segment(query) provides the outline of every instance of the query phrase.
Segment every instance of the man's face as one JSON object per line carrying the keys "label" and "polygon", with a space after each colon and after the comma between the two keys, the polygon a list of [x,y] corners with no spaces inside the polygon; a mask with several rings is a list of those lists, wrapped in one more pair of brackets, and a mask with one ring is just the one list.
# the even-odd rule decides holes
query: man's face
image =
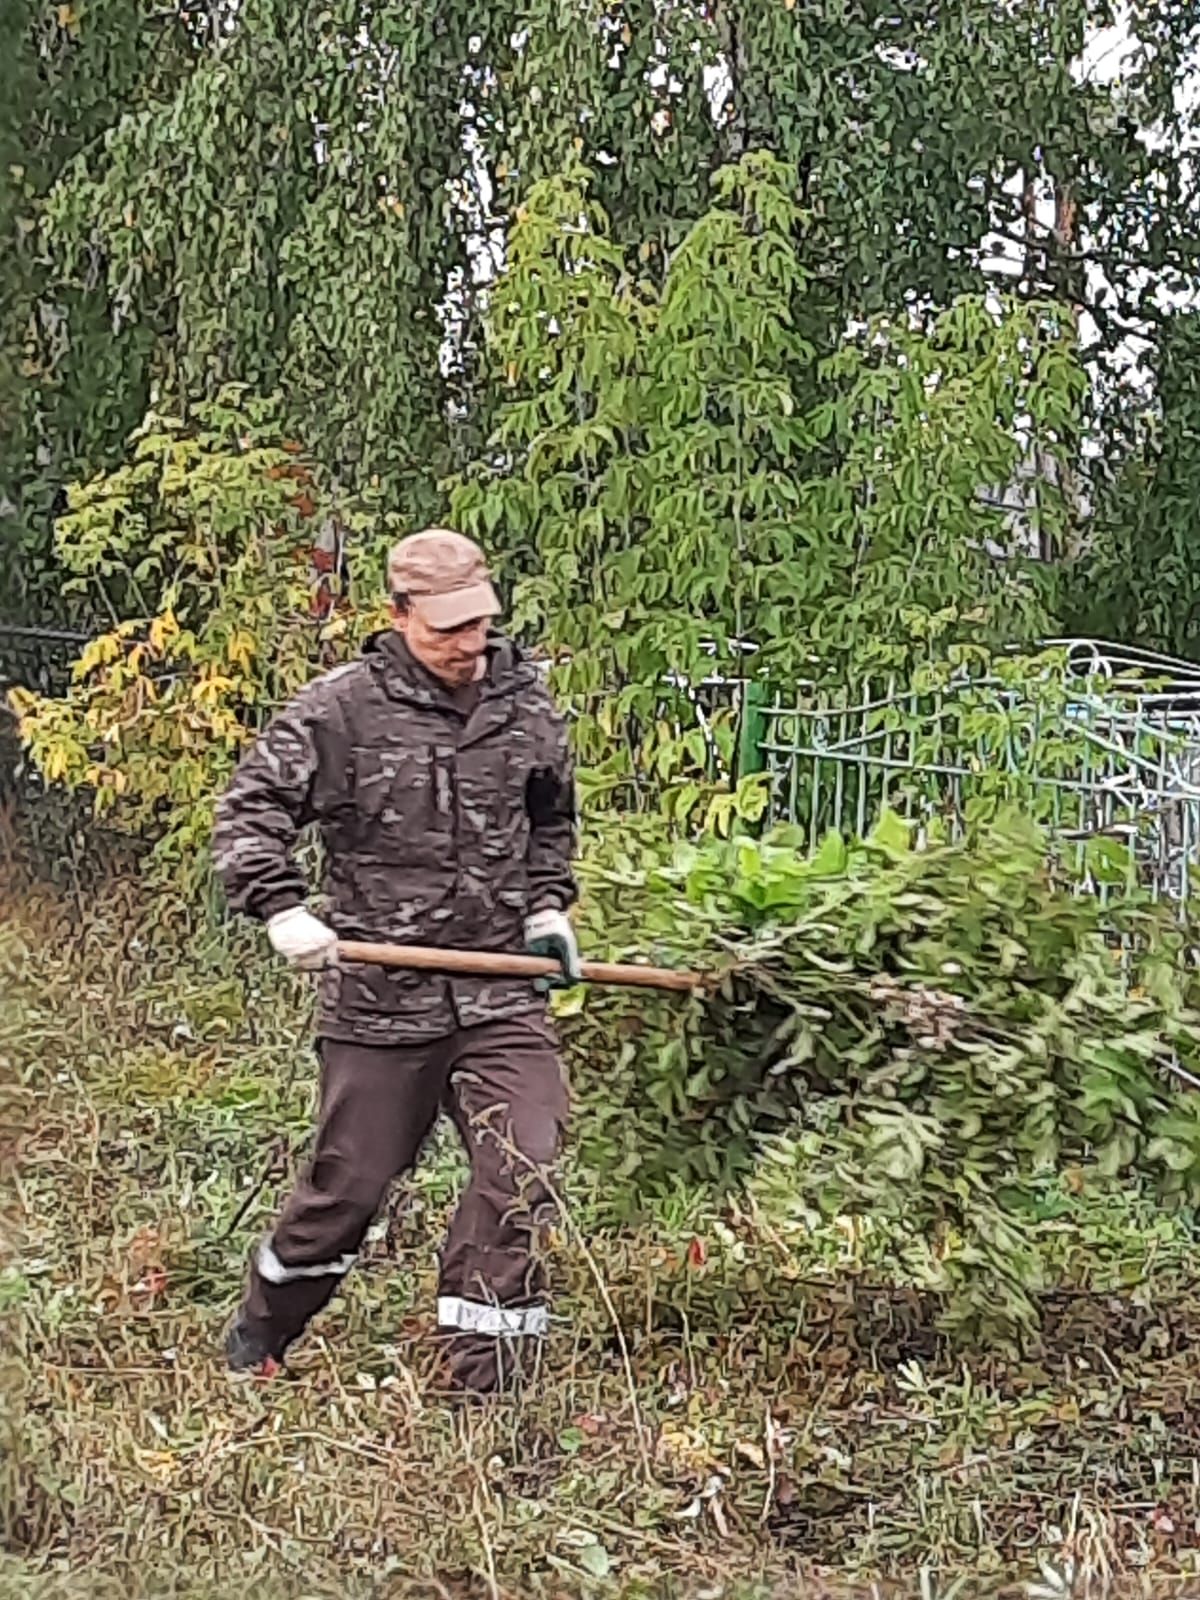
{"label": "man's face", "polygon": [[402,612],[394,612],[395,626],[403,635],[414,658],[436,677],[451,687],[464,687],[482,677],[490,619],[486,617],[470,621],[456,628],[445,630],[435,629],[422,615],[418,601]]}

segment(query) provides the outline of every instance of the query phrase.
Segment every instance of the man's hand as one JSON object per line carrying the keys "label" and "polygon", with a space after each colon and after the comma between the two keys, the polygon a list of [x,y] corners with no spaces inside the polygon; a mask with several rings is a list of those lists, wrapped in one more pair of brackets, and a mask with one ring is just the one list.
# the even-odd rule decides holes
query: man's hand
{"label": "man's hand", "polygon": [[311,914],[302,906],[296,906],[280,912],[269,918],[266,925],[268,936],[275,951],[295,967],[309,970],[337,964],[337,936],[332,929]]}
{"label": "man's hand", "polygon": [[544,988],[564,988],[582,982],[582,973],[578,946],[572,925],[566,914],[558,910],[547,910],[533,914],[526,919],[524,930],[527,950],[531,953],[556,960],[560,964],[562,976],[537,981],[537,986]]}

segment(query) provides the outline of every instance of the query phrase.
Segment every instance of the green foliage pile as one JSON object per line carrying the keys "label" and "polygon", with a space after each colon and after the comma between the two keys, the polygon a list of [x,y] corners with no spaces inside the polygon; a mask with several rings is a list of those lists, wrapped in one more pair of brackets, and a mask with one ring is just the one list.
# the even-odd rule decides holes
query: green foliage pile
{"label": "green foliage pile", "polygon": [[867,840],[849,845],[834,833],[807,859],[790,832],[688,848],[668,861],[649,839],[623,838],[588,865],[585,921],[589,942],[629,946],[715,975],[708,992],[684,1003],[604,990],[576,996],[563,1008],[584,1107],[578,1119],[581,1164],[605,1175],[611,1213],[630,1218],[690,1183],[747,1191],[783,1238],[824,1218],[867,1213],[913,1240],[905,1270],[945,1296],[944,1327],[966,1337],[1006,1341],[1036,1324],[1043,1244],[1079,1187],[1147,1183],[1165,1204],[1193,1204],[1200,1196],[1200,1101],[1179,1086],[1172,1069],[1198,1065],[1200,1028],[1178,930],[1152,906],[1130,896],[1101,910],[1052,881],[1037,832],[1015,817],[1003,818],[973,841],[911,850],[905,825],[887,813]]}

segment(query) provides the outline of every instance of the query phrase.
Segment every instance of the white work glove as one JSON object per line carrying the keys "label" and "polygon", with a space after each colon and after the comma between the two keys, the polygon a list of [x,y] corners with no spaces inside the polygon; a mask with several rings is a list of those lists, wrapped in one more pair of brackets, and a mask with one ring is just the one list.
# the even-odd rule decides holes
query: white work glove
{"label": "white work glove", "polygon": [[322,968],[337,963],[337,936],[332,929],[301,906],[295,906],[275,914],[267,920],[266,927],[270,942],[276,952],[294,966],[306,970]]}
{"label": "white work glove", "polygon": [[566,914],[556,909],[548,909],[531,915],[525,920],[524,933],[527,950],[531,953],[559,961],[562,977],[535,980],[538,988],[565,988],[583,981],[579,950],[572,924]]}

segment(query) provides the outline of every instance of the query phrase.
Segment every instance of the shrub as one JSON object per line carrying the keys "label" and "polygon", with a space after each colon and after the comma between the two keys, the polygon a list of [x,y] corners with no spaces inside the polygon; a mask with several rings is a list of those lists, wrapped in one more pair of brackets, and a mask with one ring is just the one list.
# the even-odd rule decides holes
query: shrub
{"label": "shrub", "polygon": [[[113,617],[113,626],[90,639],[75,662],[69,692],[58,700],[18,689],[10,695],[32,757],[47,780],[93,792],[96,811],[122,830],[154,840],[154,861],[187,887],[197,889],[205,873],[213,805],[245,744],[274,707],[349,648],[352,639],[383,619],[380,605],[341,606],[337,572],[319,576],[330,541],[367,528],[366,510],[329,489],[299,443],[282,436],[273,404],[232,389],[196,408],[190,421],[152,413],[132,436],[127,459],[115,469],[70,489],[68,513],[56,524],[56,550],[71,575],[66,587],[85,590]],[[379,590],[382,566],[377,553],[361,565],[364,591]]]}

